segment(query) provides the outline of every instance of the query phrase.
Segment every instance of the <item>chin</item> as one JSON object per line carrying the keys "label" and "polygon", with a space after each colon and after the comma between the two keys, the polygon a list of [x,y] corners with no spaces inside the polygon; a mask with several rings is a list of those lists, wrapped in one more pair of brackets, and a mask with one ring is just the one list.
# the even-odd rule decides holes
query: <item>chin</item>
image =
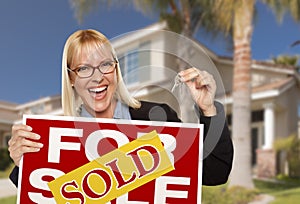
{"label": "chin", "polygon": [[108,104],[102,104],[100,105],[101,104],[97,105],[93,108],[93,111],[97,114],[101,113],[105,113],[105,112],[109,111],[109,109],[110,105]]}

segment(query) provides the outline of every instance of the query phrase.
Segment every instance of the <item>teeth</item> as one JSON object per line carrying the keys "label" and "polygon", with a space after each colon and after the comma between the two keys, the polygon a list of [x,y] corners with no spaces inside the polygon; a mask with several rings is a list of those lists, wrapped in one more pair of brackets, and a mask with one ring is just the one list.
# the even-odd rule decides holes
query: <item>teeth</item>
{"label": "teeth", "polygon": [[106,87],[101,87],[97,88],[89,89],[90,92],[95,92],[95,93],[103,91],[108,87],[104,86]]}

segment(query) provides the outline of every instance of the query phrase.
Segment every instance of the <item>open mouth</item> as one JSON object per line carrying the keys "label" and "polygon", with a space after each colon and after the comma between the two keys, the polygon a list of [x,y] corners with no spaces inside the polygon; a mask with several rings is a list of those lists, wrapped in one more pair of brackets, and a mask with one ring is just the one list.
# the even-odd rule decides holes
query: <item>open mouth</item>
{"label": "open mouth", "polygon": [[106,92],[108,88],[108,86],[101,86],[103,87],[92,88],[88,89],[88,90],[93,97],[97,100],[101,100],[102,99],[106,96]]}
{"label": "open mouth", "polygon": [[107,90],[108,86],[105,86],[101,87],[93,88],[89,89],[89,92],[97,94],[101,93]]}

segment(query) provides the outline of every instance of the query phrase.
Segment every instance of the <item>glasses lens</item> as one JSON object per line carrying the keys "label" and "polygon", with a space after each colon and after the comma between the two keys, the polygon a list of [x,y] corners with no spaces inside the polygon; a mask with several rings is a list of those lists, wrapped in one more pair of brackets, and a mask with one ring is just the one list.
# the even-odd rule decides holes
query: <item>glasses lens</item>
{"label": "glasses lens", "polygon": [[109,62],[102,63],[99,68],[100,68],[100,71],[104,74],[112,72],[115,68],[115,62],[113,62],[109,61]]}
{"label": "glasses lens", "polygon": [[79,77],[87,77],[91,76],[93,72],[93,68],[92,67],[84,66],[82,67],[81,67],[76,70]]}

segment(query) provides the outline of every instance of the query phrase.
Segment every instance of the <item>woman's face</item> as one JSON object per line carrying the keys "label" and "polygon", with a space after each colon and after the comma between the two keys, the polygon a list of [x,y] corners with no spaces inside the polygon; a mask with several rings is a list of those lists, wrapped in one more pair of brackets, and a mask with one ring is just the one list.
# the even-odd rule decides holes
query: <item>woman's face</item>
{"label": "woman's face", "polygon": [[[113,97],[116,90],[117,85],[117,81],[116,68],[113,72],[106,74],[102,74],[99,69],[95,69],[93,75],[89,77],[85,78],[81,78],[74,73],[75,72],[70,72],[70,77],[73,87],[82,100],[85,107],[88,112],[95,117],[99,117],[112,118],[114,112],[115,102]],[[74,58],[69,68],[73,70],[77,69],[84,66],[94,67],[98,67],[102,64],[106,62],[114,62],[113,56],[110,51],[106,51],[102,48],[101,51],[95,49],[93,52],[83,53],[79,56]]]}

